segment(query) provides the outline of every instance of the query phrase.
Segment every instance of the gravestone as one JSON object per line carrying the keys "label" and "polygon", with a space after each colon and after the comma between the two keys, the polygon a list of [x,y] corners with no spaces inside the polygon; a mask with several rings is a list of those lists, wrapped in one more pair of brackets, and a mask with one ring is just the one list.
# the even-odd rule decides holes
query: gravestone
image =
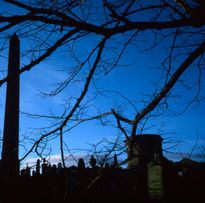
{"label": "gravestone", "polygon": [[90,164],[92,168],[95,168],[96,164],[96,160],[93,155],[92,155],[89,161]]}
{"label": "gravestone", "polygon": [[85,167],[85,163],[83,158],[80,158],[78,161],[78,169],[84,169]]}
{"label": "gravestone", "polygon": [[40,175],[40,161],[41,160],[37,159],[36,166],[36,175]]}
{"label": "gravestone", "polygon": [[48,163],[47,165],[46,160],[47,159],[43,158],[43,164],[41,165],[42,167],[42,174],[45,175],[48,173]]}
{"label": "gravestone", "polygon": [[35,170],[32,170],[32,177],[36,176],[36,174]]}
{"label": "gravestone", "polygon": [[162,140],[161,136],[153,134],[141,134],[143,135],[138,135],[133,138],[132,141],[133,147],[131,151],[130,145],[131,146],[130,142],[127,142],[128,163],[128,167],[129,169],[134,168],[138,168],[144,176],[145,181],[145,185],[149,198],[155,200],[159,200],[164,198],[164,187],[163,183],[162,164],[162,146],[161,144]]}
{"label": "gravestone", "polygon": [[114,158],[114,166],[117,167],[118,163],[117,159],[117,155],[115,153]]}
{"label": "gravestone", "polygon": [[58,163],[57,174],[58,176],[62,176],[62,164],[60,163]]}
{"label": "gravestone", "polygon": [[30,177],[30,173],[31,169],[28,165],[28,163],[26,167],[26,168],[21,170],[21,175],[25,177]]}
{"label": "gravestone", "polygon": [[[49,173],[53,178],[56,177],[57,173],[58,175],[57,171],[57,167],[54,163],[50,168],[50,172]],[[50,165],[50,164],[49,163],[49,165]]]}
{"label": "gravestone", "polygon": [[149,198],[151,199],[158,200],[163,200],[164,198],[164,186],[163,181],[162,164],[161,166],[162,159],[157,155],[155,155],[153,160],[149,161],[147,164],[147,182]]}
{"label": "gravestone", "polygon": [[105,163],[105,167],[106,169],[109,168],[109,163]]}

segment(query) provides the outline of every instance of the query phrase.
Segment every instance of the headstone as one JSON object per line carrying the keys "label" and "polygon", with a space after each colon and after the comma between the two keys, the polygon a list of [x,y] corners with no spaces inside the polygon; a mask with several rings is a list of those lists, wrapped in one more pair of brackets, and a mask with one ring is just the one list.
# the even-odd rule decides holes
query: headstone
{"label": "headstone", "polygon": [[104,164],[104,162],[102,160],[100,163],[100,167],[103,168]]}
{"label": "headstone", "polygon": [[21,170],[21,175],[25,177],[30,177],[30,166],[29,168],[28,163],[26,167],[26,168]]}
{"label": "headstone", "polygon": [[35,170],[32,170],[32,177],[36,176],[36,174]]}
{"label": "headstone", "polygon": [[53,164],[51,171],[52,171],[52,175],[56,175],[56,173],[57,169],[55,164]]}
{"label": "headstone", "polygon": [[78,162],[78,169],[84,169],[85,168],[85,164],[84,159],[80,158]]}
{"label": "headstone", "polygon": [[20,174],[22,175],[20,176],[25,176],[26,174],[26,169],[22,169]]}
{"label": "headstone", "polygon": [[164,187],[163,183],[162,164],[162,146],[161,144],[162,140],[161,136],[153,134],[144,134],[140,135],[136,135],[132,141],[133,146],[132,151],[130,147],[132,145],[128,142],[127,146],[128,154],[128,168],[137,168],[141,170],[144,175],[144,178],[146,182],[145,186],[147,187],[147,192],[150,199],[157,200],[162,200],[164,197]]}
{"label": "headstone", "polygon": [[60,163],[58,163],[57,174],[58,176],[62,176],[62,164]]}
{"label": "headstone", "polygon": [[153,200],[163,200],[164,198],[164,190],[163,177],[161,161],[161,157],[160,157],[156,154],[155,153],[154,159],[148,162],[147,167],[147,182],[149,198]]}
{"label": "headstone", "polygon": [[31,169],[28,165],[28,163],[26,169],[27,173],[27,176],[30,177],[31,175]]}
{"label": "headstone", "polygon": [[48,166],[46,162],[46,161],[45,157],[43,160],[43,164],[41,165],[42,167],[42,174],[44,174],[44,175],[48,173]]}
{"label": "headstone", "polygon": [[94,168],[96,165],[96,160],[93,155],[92,155],[89,162],[92,168]]}
{"label": "headstone", "polygon": [[105,163],[105,167],[106,169],[109,168],[109,163]]}
{"label": "headstone", "polygon": [[37,159],[36,166],[36,175],[40,175],[40,161],[41,160]]}
{"label": "headstone", "polygon": [[50,163],[47,165],[47,173],[50,174],[52,173],[52,167]]}
{"label": "headstone", "polygon": [[115,153],[114,158],[114,166],[117,167],[118,163],[117,159],[117,155]]}

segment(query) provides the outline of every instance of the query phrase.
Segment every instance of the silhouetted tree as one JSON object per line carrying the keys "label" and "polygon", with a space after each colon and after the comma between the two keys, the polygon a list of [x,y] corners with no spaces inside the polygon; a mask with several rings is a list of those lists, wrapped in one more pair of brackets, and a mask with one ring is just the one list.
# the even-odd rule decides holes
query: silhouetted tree
{"label": "silhouetted tree", "polygon": [[[31,49],[28,45],[22,55],[22,61],[26,56],[30,61],[25,65],[23,64],[20,70],[20,74],[37,68],[40,63],[49,57],[53,57],[58,49],[64,52],[69,52],[71,57],[76,64],[70,68],[64,68],[67,77],[62,81],[59,82],[57,87],[44,95],[51,96],[55,96],[65,90],[71,82],[84,76],[82,80],[82,88],[77,97],[69,103],[65,103],[65,111],[60,115],[44,115],[32,113],[27,113],[27,115],[35,118],[44,118],[54,120],[54,124],[49,128],[45,128],[43,133],[38,138],[33,140],[33,145],[21,159],[22,160],[30,153],[34,150],[40,156],[42,156],[43,145],[47,144],[49,138],[56,135],[60,138],[61,148],[61,154],[64,166],[63,137],[69,130],[86,121],[97,119],[103,122],[103,118],[110,116],[114,117],[118,127],[132,148],[132,141],[135,135],[141,132],[149,118],[159,112],[161,108],[168,111],[168,99],[173,95],[172,91],[177,82],[178,82],[188,89],[196,87],[193,97],[188,103],[185,109],[192,103],[201,100],[200,93],[201,77],[204,65],[204,60],[203,56],[205,48],[204,34],[205,14],[205,0],[178,1],[164,0],[154,2],[129,0],[109,1],[104,0],[98,1],[84,0],[86,1],[75,1],[71,0],[53,1],[48,0],[42,1],[36,0],[30,1],[4,0],[2,4],[6,6],[6,11],[2,9],[0,16],[0,29],[1,45],[0,49],[3,55],[6,48],[6,43],[11,33],[16,32],[19,37],[28,44],[31,43]],[[105,77],[114,69],[120,65],[120,60],[134,44],[135,50],[140,47],[145,50],[154,48],[160,45],[163,40],[170,40],[169,51],[166,58],[162,62],[161,69],[162,77],[159,84],[154,89],[148,101],[142,101],[144,106],[140,110],[135,104],[125,97],[121,95],[132,108],[132,117],[128,118],[128,114],[120,110],[119,106],[110,110],[109,112],[99,113],[98,115],[86,114],[84,110],[88,105],[84,99],[91,85],[91,81],[95,82],[96,76]],[[192,87],[184,83],[182,77],[185,71],[191,68],[198,72],[198,78],[194,78],[196,82]],[[78,53],[81,46],[85,41],[91,45],[86,48],[86,53]],[[151,34],[152,43],[143,42],[140,37]],[[7,77],[3,77],[0,81],[0,87],[7,81]],[[114,57],[110,57],[110,53],[114,53]],[[174,61],[178,62],[173,65]]]}

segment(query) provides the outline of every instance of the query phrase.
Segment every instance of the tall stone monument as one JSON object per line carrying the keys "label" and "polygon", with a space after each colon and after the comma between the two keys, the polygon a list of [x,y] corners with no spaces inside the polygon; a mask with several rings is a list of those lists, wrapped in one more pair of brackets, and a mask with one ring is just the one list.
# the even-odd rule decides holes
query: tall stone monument
{"label": "tall stone monument", "polygon": [[132,149],[130,148],[131,144],[127,144],[127,148],[128,158],[130,158],[130,160],[128,160],[128,168],[137,168],[141,170],[144,175],[145,182],[147,193],[150,199],[155,200],[162,200],[164,197],[163,172],[162,174],[162,140],[161,136],[153,134],[144,134],[140,135],[136,135],[132,141],[133,146]]}
{"label": "tall stone monument", "polygon": [[6,98],[5,112],[4,125],[3,139],[2,158],[2,165],[4,173],[8,174],[9,175],[18,175],[19,173],[19,161],[18,157],[19,149],[19,75],[20,53],[20,43],[18,38],[16,34],[15,34],[11,36],[10,41],[9,50],[8,73],[7,77],[8,79],[7,83]]}

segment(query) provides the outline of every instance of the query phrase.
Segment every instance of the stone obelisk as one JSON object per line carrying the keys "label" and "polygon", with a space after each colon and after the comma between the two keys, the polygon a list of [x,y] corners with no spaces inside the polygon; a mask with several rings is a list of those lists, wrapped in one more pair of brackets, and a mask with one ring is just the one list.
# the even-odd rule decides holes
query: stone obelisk
{"label": "stone obelisk", "polygon": [[6,98],[5,112],[4,125],[3,139],[2,158],[2,162],[4,174],[5,173],[9,175],[18,175],[19,173],[19,161],[18,157],[19,149],[18,151],[19,145],[19,75],[20,53],[20,43],[18,38],[16,34],[15,34],[11,36],[10,41],[9,50],[8,73],[7,77],[8,79],[7,83]]}

